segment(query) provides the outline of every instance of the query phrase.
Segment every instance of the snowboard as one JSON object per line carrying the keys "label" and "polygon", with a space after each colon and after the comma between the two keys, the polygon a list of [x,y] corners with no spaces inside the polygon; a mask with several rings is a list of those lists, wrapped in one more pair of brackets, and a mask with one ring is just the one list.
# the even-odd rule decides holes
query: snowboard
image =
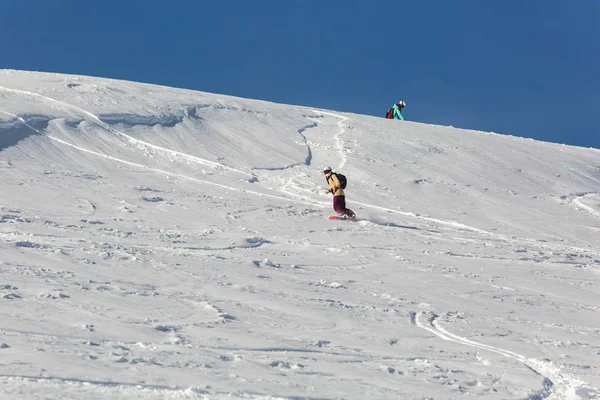
{"label": "snowboard", "polygon": [[333,220],[350,221],[356,221],[356,216],[352,217],[348,217],[336,215],[335,215],[327,217],[329,220]]}

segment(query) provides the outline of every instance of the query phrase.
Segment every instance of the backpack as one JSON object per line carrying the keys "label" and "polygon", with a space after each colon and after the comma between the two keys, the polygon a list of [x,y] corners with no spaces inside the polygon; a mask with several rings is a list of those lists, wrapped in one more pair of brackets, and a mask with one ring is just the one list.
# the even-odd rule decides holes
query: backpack
{"label": "backpack", "polygon": [[334,173],[338,179],[340,183],[341,189],[345,189],[347,185],[347,180],[346,176],[340,173]]}
{"label": "backpack", "polygon": [[393,116],[393,107],[389,109],[386,114],[386,117],[387,119],[391,119],[395,118]]}

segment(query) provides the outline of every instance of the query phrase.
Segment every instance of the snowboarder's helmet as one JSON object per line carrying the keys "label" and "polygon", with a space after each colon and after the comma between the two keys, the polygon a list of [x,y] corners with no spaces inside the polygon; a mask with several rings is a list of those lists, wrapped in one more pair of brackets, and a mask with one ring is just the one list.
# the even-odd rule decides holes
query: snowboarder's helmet
{"label": "snowboarder's helmet", "polygon": [[332,171],[331,167],[327,166],[328,167],[323,168],[323,173],[327,175],[329,175]]}
{"label": "snowboarder's helmet", "polygon": [[403,107],[407,106],[406,105],[406,104],[402,99],[398,104],[398,106]]}

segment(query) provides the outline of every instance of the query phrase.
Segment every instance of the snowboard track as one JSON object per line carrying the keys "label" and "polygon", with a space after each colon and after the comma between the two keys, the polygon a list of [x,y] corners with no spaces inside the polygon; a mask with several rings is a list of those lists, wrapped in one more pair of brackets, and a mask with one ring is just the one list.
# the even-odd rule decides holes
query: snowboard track
{"label": "snowboard track", "polygon": [[425,330],[444,340],[460,344],[477,349],[495,353],[516,361],[524,365],[535,373],[543,378],[542,389],[534,392],[527,398],[531,400],[539,400],[543,399],[552,400],[581,399],[577,392],[582,389],[589,390],[589,385],[582,381],[561,371],[560,367],[555,365],[549,361],[543,361],[527,357],[512,351],[474,341],[467,338],[450,332],[441,326],[438,321],[439,316],[432,311],[418,313],[414,319],[414,323],[420,328]]}

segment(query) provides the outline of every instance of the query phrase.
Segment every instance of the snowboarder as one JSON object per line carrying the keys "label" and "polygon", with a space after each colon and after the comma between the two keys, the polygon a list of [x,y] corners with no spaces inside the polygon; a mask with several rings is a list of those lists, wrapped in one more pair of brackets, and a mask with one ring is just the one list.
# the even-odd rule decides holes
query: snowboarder
{"label": "snowboarder", "polygon": [[402,120],[404,121],[405,119],[401,111],[406,105],[405,101],[401,101],[397,104],[394,104],[393,108],[392,106],[392,118],[398,120]]}
{"label": "snowboarder", "polygon": [[342,188],[342,185],[336,173],[333,173],[331,167],[325,167],[323,170],[327,182],[330,188],[324,192],[327,194],[333,194],[333,206],[334,210],[338,215],[342,217],[351,219],[355,218],[355,213],[351,210],[346,207],[345,198],[345,194]]}

